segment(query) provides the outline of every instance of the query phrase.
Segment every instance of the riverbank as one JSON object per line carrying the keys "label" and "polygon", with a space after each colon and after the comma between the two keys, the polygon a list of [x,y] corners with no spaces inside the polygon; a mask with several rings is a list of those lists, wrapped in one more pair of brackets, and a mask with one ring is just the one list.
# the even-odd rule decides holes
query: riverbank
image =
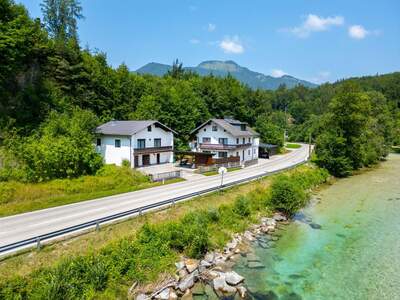
{"label": "riverbank", "polygon": [[375,167],[348,178],[337,180],[334,185],[327,186],[316,194],[308,207],[297,214],[290,225],[278,230],[280,237],[274,247],[266,249],[257,244],[252,244],[252,249],[265,267],[255,270],[247,268],[245,258],[241,258],[233,269],[245,278],[246,286],[252,295],[265,299],[392,299],[396,299],[400,293],[400,257],[397,252],[400,247],[400,225],[398,217],[400,213],[400,155],[391,154],[386,161]]}
{"label": "riverbank", "polygon": [[[114,238],[112,243],[106,242],[96,250],[79,247],[83,251],[76,257],[63,251],[64,258],[51,260],[51,251],[46,255],[42,255],[42,251],[37,253],[42,257],[43,265],[37,264],[25,256],[22,260],[17,257],[3,262],[0,269],[15,270],[3,273],[2,290],[17,294],[23,292],[30,295],[52,291],[51,283],[59,285],[63,294],[67,293],[62,287],[68,285],[68,295],[74,298],[75,293],[81,296],[88,294],[88,298],[94,297],[109,298],[126,297],[126,291],[134,280],[142,284],[154,281],[161,272],[172,272],[179,255],[184,255],[196,258],[207,250],[221,248],[231,237],[231,233],[244,231],[249,225],[255,223],[261,215],[267,215],[271,213],[271,206],[266,202],[270,178],[234,188],[221,194],[208,195],[179,205],[167,212],[157,214],[162,215],[167,222],[136,220],[132,221],[137,225],[132,228],[138,232],[128,231],[124,237]],[[286,173],[291,175],[305,176],[313,174],[319,170],[304,166]],[[40,276],[32,277],[32,273],[37,274],[47,274],[64,280],[44,284]],[[87,282],[87,276],[91,277],[96,270],[104,274],[95,283]],[[75,267],[78,260],[80,268],[79,277],[75,272]],[[71,279],[76,283],[73,288],[68,283]],[[15,286],[16,281],[25,284]],[[144,221],[147,226],[139,227]],[[175,214],[175,210],[179,210],[179,214]],[[147,217],[154,217],[154,213]],[[24,259],[27,264],[21,263]]]}

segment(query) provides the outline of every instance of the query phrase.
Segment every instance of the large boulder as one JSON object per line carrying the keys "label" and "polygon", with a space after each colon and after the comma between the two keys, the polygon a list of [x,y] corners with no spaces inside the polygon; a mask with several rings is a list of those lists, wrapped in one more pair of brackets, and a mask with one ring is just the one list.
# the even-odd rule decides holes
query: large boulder
{"label": "large boulder", "polygon": [[195,271],[188,275],[180,281],[177,287],[180,291],[184,292],[189,289],[193,287],[195,283],[196,277],[197,275],[198,277],[198,272],[196,269]]}
{"label": "large boulder", "polygon": [[170,288],[166,288],[161,291],[161,292],[156,295],[155,296],[156,299],[165,300],[169,300],[170,298]]}
{"label": "large boulder", "polygon": [[197,260],[193,259],[185,259],[184,261],[186,268],[189,273],[191,273],[198,268],[199,264],[199,262]]}
{"label": "large boulder", "polygon": [[214,289],[223,293],[224,294],[232,294],[236,293],[236,288],[229,285],[227,283],[224,276],[221,275],[221,276],[214,278],[213,283]]}
{"label": "large boulder", "polygon": [[225,273],[225,280],[228,284],[233,285],[237,285],[242,282],[244,281],[244,277],[240,276],[240,275],[233,271],[232,271]]}

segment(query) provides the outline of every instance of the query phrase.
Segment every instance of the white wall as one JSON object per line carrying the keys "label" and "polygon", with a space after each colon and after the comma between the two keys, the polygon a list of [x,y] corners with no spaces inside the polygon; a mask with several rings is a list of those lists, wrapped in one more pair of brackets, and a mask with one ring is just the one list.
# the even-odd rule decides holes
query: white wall
{"label": "white wall", "polygon": [[[104,135],[99,137],[101,140],[101,146],[96,146],[97,151],[102,155],[106,164],[117,164],[119,167],[124,159],[131,161],[130,160],[131,151],[130,146],[130,137],[118,136]],[[121,141],[121,147],[116,149],[115,144],[115,140],[118,139]]]}
{"label": "white wall", "polygon": [[[174,147],[173,132],[166,131],[161,128],[157,127],[153,124],[151,133],[146,128],[130,137],[126,136],[120,136],[104,135],[100,136],[101,140],[101,146],[96,146],[96,151],[102,155],[106,164],[115,164],[120,166],[123,160],[125,159],[131,162],[131,166],[134,167],[134,148],[138,148],[137,141],[139,139],[146,139],[146,148],[154,148],[154,139],[159,138],[161,139],[161,147],[168,146]],[[173,152],[160,152],[160,163],[164,163],[173,162]],[[157,164],[157,156],[155,152],[150,155],[150,164]],[[115,148],[115,139],[121,139],[121,148]],[[139,166],[143,165],[142,154],[139,155]]]}
{"label": "white wall", "polygon": [[158,128],[153,124],[152,126],[151,124],[152,130],[150,133],[146,128],[132,136],[132,144],[133,148],[138,148],[137,141],[139,139],[145,139],[146,141],[146,148],[150,148],[154,147],[154,139],[159,138],[161,138],[161,146],[173,146],[173,133],[168,131],[163,130],[163,129],[158,127]]}

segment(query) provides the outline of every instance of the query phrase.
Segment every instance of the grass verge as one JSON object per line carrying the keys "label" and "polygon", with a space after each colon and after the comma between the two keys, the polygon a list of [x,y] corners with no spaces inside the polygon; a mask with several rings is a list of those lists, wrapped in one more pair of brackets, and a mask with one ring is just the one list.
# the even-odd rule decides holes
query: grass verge
{"label": "grass verge", "polygon": [[[46,247],[41,251],[10,258],[0,263],[0,299],[39,299],[43,298],[94,299],[106,299],[125,298],[128,286],[135,280],[142,284],[155,280],[160,273],[173,271],[174,263],[179,255],[184,254],[191,257],[199,257],[209,250],[222,247],[230,238],[233,232],[241,232],[258,219],[260,215],[271,213],[274,208],[273,194],[269,186],[281,180],[280,175],[232,188],[226,191],[211,194],[188,201],[168,210],[149,214],[141,218],[136,218],[71,241]],[[322,170],[304,166],[288,172],[286,179],[291,181],[292,185],[305,191],[326,180],[328,174]],[[290,189],[285,189],[285,193],[290,193]]]}
{"label": "grass verge", "polygon": [[[210,171],[202,173],[202,175],[209,176],[217,175],[218,173],[218,171]],[[240,170],[243,168],[239,167],[234,167],[232,168],[228,168],[227,171],[229,172],[238,171],[236,170]]]}
{"label": "grass verge", "polygon": [[[38,183],[24,183],[12,181],[8,182],[0,182],[0,217],[68,204],[129,192],[161,185],[161,182],[150,182],[149,178],[140,172],[127,167],[117,167],[113,165],[106,165],[94,176],[83,176],[79,178],[54,180],[48,182]],[[184,180],[179,178],[166,181],[167,184]]]}
{"label": "grass verge", "polygon": [[292,143],[288,143],[284,146],[287,148],[292,149],[296,149],[301,148],[301,145],[299,144]]}

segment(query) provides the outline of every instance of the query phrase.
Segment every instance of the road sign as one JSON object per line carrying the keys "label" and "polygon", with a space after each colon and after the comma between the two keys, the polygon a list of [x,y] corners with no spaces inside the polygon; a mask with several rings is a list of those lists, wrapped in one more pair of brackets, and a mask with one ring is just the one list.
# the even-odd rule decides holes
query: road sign
{"label": "road sign", "polygon": [[225,174],[227,171],[228,170],[224,167],[221,167],[218,169],[218,173],[221,175]]}

